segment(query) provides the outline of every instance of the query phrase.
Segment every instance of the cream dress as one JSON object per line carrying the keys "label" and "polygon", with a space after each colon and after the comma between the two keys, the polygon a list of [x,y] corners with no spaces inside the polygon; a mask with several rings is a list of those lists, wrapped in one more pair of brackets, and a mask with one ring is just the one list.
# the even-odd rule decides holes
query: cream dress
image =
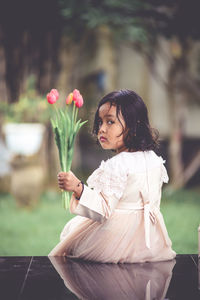
{"label": "cream dress", "polygon": [[168,183],[168,175],[162,157],[157,156],[153,150],[148,151],[128,152],[122,152],[109,159],[106,161],[102,161],[100,167],[96,169],[88,179],[80,200],[76,200],[73,196],[70,203],[70,212],[78,215],[68,222],[61,233],[60,242],[49,254],[49,256],[65,256],[106,263],[126,263],[147,262],[170,260],[174,258],[176,254],[171,247],[172,243],[168,235],[160,209],[161,193],[163,182]]}

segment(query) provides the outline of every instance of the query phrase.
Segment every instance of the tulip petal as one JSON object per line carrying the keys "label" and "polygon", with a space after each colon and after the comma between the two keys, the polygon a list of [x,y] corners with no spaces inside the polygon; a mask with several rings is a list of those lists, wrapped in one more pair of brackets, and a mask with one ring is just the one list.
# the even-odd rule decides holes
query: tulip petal
{"label": "tulip petal", "polygon": [[71,104],[73,100],[73,93],[70,93],[66,99],[66,104]]}
{"label": "tulip petal", "polygon": [[55,94],[52,93],[48,93],[47,96],[47,100],[49,104],[54,104],[56,102],[56,98]]}
{"label": "tulip petal", "polygon": [[83,98],[81,94],[80,94],[78,98],[76,99],[75,103],[76,107],[80,108],[81,106],[82,108],[84,101],[83,103]]}
{"label": "tulip petal", "polygon": [[57,89],[53,89],[49,92],[52,93],[56,96],[56,102],[58,100],[59,96],[59,91],[58,93]]}
{"label": "tulip petal", "polygon": [[75,89],[74,88],[73,95],[73,101],[74,99],[75,103],[80,96],[80,94],[79,90]]}

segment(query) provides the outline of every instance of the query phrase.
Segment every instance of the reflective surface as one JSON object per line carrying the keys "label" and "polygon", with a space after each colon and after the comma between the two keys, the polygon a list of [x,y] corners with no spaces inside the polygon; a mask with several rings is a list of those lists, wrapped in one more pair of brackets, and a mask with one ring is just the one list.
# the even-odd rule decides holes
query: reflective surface
{"label": "reflective surface", "polygon": [[198,259],[197,255],[178,255],[175,260],[166,262],[149,263],[139,264],[102,264],[71,260],[61,257],[48,259],[48,257],[0,257],[0,293],[1,299],[49,299],[47,300],[56,299],[92,299],[90,300],[100,299],[104,300],[109,299],[139,299],[143,300],[150,299],[189,299],[191,300],[200,299],[200,291],[198,288]]}

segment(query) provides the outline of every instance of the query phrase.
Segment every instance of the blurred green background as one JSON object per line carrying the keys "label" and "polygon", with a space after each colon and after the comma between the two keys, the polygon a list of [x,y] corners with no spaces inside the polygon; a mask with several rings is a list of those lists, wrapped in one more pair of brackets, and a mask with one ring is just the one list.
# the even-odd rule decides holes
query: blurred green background
{"label": "blurred green background", "polygon": [[200,128],[199,124],[200,110],[200,21],[196,1],[170,1],[105,0],[99,1],[77,0],[29,1],[12,2],[7,0],[0,3],[0,190],[0,255],[46,255],[59,242],[59,235],[65,223],[72,217],[62,208],[60,195],[57,184],[57,174],[60,170],[57,151],[50,123],[52,112],[46,100],[46,94],[53,88],[58,88],[60,95],[59,106],[65,105],[65,98],[74,88],[78,88],[83,96],[85,102],[79,113],[79,117],[90,120],[81,130],[76,140],[72,169],[78,177],[85,180],[102,160],[112,157],[113,153],[101,150],[96,144],[91,132],[94,113],[97,105],[102,96],[111,91],[126,88],[134,90],[142,97],[148,108],[150,122],[160,133],[160,149],[157,154],[162,156],[165,160],[170,179],[169,184],[164,186],[161,208],[176,253],[198,253],[197,229],[200,222]]}
{"label": "blurred green background", "polygon": [[[48,190],[42,196],[40,202],[34,210],[23,210],[17,207],[13,197],[9,195],[1,195],[0,200],[0,220],[1,236],[0,251],[1,255],[32,256],[30,255],[46,256],[59,241],[61,231],[68,220],[74,216],[68,213],[61,206],[61,194]],[[185,190],[180,190],[172,194],[166,189],[163,194],[161,208],[168,231],[170,237],[172,241],[173,249],[179,254],[194,253],[198,253],[197,238],[197,228],[199,224],[199,191],[195,190],[191,191]]]}

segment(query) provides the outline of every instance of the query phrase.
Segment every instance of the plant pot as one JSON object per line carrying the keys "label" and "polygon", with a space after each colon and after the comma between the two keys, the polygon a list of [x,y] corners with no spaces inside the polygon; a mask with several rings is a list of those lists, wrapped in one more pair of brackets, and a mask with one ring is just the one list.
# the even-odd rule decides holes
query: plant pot
{"label": "plant pot", "polygon": [[22,155],[29,156],[34,154],[38,152],[41,146],[45,128],[43,124],[35,123],[8,123],[3,125],[3,132],[5,136],[5,140],[7,147],[10,151],[12,153],[15,155]]}
{"label": "plant pot", "polygon": [[41,163],[40,154],[39,154],[42,144],[44,133],[45,126],[41,124],[31,123],[10,123],[3,126],[3,131],[5,136],[5,140],[7,147],[13,156],[11,163],[12,168],[11,177],[11,193],[15,198],[18,206],[22,207],[31,208],[37,204],[39,200],[43,187],[45,172],[44,167]]}

